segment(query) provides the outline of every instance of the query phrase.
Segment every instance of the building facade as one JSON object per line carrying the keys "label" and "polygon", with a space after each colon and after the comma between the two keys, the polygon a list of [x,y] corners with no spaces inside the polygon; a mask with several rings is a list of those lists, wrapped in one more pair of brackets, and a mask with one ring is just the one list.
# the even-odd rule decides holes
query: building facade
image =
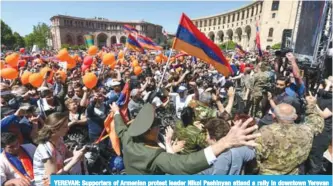
{"label": "building facade", "polygon": [[262,49],[264,49],[268,46],[271,46],[278,43],[281,43],[282,39],[283,31],[294,28],[295,20],[297,11],[298,1],[267,0],[253,1],[249,4],[236,10],[229,11],[223,14],[215,15],[193,19],[192,20],[199,29],[203,33],[217,44],[224,43],[231,40],[241,45],[245,49],[250,50],[255,48],[256,30],[256,24],[258,21],[260,36],[260,41]]}
{"label": "building facade", "polygon": [[94,45],[101,47],[105,46],[109,47],[113,44],[126,43],[127,36],[124,32],[123,25],[127,24],[132,26],[138,30],[141,35],[147,36],[151,38],[162,42],[165,38],[162,32],[162,26],[143,21],[133,22],[128,22],[112,21],[107,19],[101,18],[94,18],[92,19],[61,15],[56,15],[51,18],[51,30],[52,44],[54,49],[60,49],[63,44],[74,45],[85,45],[84,35],[88,34],[93,36],[94,41]]}

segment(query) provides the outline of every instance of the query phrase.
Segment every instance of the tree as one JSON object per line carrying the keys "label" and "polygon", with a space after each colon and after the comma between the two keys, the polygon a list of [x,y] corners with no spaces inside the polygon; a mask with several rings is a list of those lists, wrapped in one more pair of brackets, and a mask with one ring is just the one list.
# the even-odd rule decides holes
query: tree
{"label": "tree", "polygon": [[219,47],[223,50],[231,50],[235,49],[236,45],[236,43],[231,40],[229,41],[228,41],[224,43],[219,45]]}
{"label": "tree", "polygon": [[276,43],[278,44],[275,44],[270,48],[274,50],[279,50],[281,47],[281,43]]}
{"label": "tree", "polygon": [[8,47],[8,48],[12,48],[15,43],[15,37],[13,36],[11,28],[1,20],[1,40],[2,44]]}
{"label": "tree", "polygon": [[24,38],[20,36],[20,35],[16,32],[15,31],[13,35],[15,39],[15,43],[13,47],[16,48],[26,47],[25,46],[25,42]]}
{"label": "tree", "polygon": [[47,46],[47,40],[51,38],[50,35],[50,30],[49,26],[45,23],[38,23],[38,25],[33,26],[33,32],[26,36],[25,38],[26,44],[28,47],[32,47],[34,45],[38,45],[39,48],[46,48]]}

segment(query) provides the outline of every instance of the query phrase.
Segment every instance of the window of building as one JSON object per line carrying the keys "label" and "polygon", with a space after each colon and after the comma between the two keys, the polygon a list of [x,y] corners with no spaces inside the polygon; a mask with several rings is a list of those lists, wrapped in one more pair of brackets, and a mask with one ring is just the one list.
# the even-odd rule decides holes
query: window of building
{"label": "window of building", "polygon": [[245,11],[242,11],[242,18],[241,19],[243,20],[245,15]]}
{"label": "window of building", "polygon": [[216,25],[216,18],[214,18],[213,23],[213,25]]}
{"label": "window of building", "polygon": [[254,14],[254,7],[252,7],[251,14],[251,18]]}
{"label": "window of building", "polygon": [[275,0],[272,2],[272,6],[271,10],[274,11],[279,9],[279,0]]}
{"label": "window of building", "polygon": [[210,18],[209,22],[209,26],[212,26],[212,20]]}
{"label": "window of building", "polygon": [[249,16],[249,13],[250,9],[247,10],[247,14],[246,18],[250,17]]}
{"label": "window of building", "polygon": [[207,20],[204,20],[204,25],[206,28],[207,24]]}
{"label": "window of building", "polygon": [[258,13],[258,3],[256,6],[256,11],[255,15],[259,14]]}
{"label": "window of building", "polygon": [[232,17],[232,22],[236,21],[235,20],[235,14],[233,14]]}
{"label": "window of building", "polygon": [[276,17],[276,13],[272,13],[272,18],[275,18]]}
{"label": "window of building", "polygon": [[228,18],[227,23],[230,23],[230,15],[228,15]]}
{"label": "window of building", "polygon": [[269,31],[268,37],[273,37],[273,30],[274,32],[273,28],[270,28]]}
{"label": "window of building", "polygon": [[218,25],[222,24],[221,23],[221,17],[219,17],[218,20]]}
{"label": "window of building", "polygon": [[202,27],[202,21],[200,21],[200,27]]}
{"label": "window of building", "polygon": [[240,12],[238,12],[237,17],[237,21],[239,21],[240,16]]}
{"label": "window of building", "polygon": [[225,24],[225,21],[226,17],[223,17],[223,24]]}

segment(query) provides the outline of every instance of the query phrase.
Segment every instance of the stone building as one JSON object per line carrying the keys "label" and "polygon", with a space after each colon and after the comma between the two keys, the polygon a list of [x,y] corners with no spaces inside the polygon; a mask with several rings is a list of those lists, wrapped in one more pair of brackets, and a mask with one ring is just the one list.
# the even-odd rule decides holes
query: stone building
{"label": "stone building", "polygon": [[113,21],[103,18],[94,18],[92,19],[61,15],[58,15],[51,17],[51,30],[53,49],[60,49],[62,44],[77,45],[84,45],[85,43],[84,35],[89,34],[93,36],[94,40],[94,45],[101,47],[104,46],[110,47],[113,44],[126,43],[126,35],[124,32],[123,25],[127,24],[132,26],[138,30],[141,35],[147,36],[153,39],[157,39],[159,41],[163,41],[165,38],[162,32],[162,26],[143,21],[133,22],[129,22]]}
{"label": "stone building", "polygon": [[[256,23],[258,20],[260,34],[261,46],[263,50],[267,46],[271,46],[278,43],[281,43],[283,31],[286,29],[293,29],[294,27],[297,10],[298,2],[299,1],[265,0],[250,2],[249,4],[243,7],[220,14],[193,19],[192,20],[199,29],[202,32],[209,38],[218,44],[231,40],[241,45],[245,49],[253,50],[255,46],[256,30]],[[224,2],[215,2],[218,3],[226,3]]]}

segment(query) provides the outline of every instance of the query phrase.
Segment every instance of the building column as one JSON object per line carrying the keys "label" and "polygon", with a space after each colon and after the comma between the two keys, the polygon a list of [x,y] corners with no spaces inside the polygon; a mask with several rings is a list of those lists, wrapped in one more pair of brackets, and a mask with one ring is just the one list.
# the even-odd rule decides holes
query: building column
{"label": "building column", "polygon": [[240,36],[242,37],[241,46],[242,44],[243,49],[247,49],[244,47],[247,47],[247,35],[242,34],[244,35]]}
{"label": "building column", "polygon": [[106,45],[107,47],[111,47],[111,36],[108,36],[107,40],[106,41]]}

